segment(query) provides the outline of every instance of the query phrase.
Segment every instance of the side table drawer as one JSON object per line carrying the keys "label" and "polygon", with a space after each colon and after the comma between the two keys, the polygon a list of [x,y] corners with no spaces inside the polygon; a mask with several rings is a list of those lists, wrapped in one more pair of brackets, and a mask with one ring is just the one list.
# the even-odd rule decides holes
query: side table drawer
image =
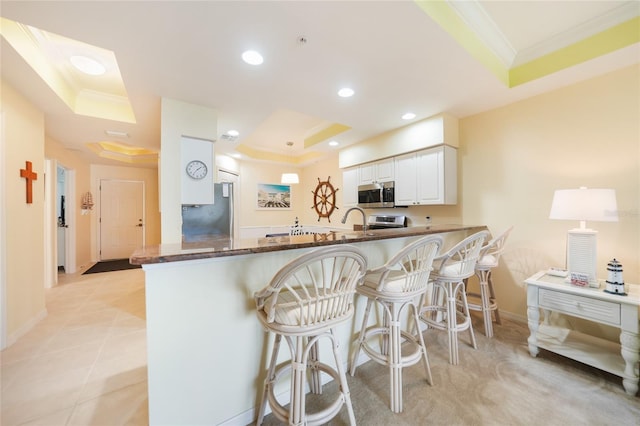
{"label": "side table drawer", "polygon": [[541,308],[548,309],[582,318],[616,326],[621,325],[620,304],[612,302],[599,300],[560,292],[553,291],[541,288],[539,291],[538,301]]}

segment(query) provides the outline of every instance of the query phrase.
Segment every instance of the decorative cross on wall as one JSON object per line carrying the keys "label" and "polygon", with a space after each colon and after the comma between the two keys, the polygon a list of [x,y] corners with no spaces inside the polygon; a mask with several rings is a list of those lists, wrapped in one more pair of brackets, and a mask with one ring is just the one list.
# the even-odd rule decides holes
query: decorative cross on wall
{"label": "decorative cross on wall", "polygon": [[30,161],[26,161],[26,169],[20,169],[20,176],[26,178],[26,203],[29,204],[33,203],[32,198],[33,198],[32,193],[33,181],[37,179],[37,174],[32,171],[32,164]]}

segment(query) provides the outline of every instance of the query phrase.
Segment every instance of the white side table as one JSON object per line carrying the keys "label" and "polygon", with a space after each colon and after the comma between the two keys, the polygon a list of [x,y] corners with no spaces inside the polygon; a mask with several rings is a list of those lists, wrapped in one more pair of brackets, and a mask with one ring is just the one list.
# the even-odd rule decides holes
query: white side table
{"label": "white side table", "polygon": [[[640,303],[640,285],[626,284],[628,294],[624,296],[610,294],[603,291],[603,285],[599,288],[579,287],[566,283],[564,278],[548,275],[542,270],[524,281],[527,285],[528,325],[531,333],[528,339],[529,350],[532,356],[537,356],[540,347],[608,372],[623,378],[623,385],[627,394],[635,396],[639,388],[640,337],[638,314]],[[548,319],[550,311],[557,312],[620,328],[620,344],[568,329],[550,325]],[[544,320],[540,323],[540,307],[544,313]]]}

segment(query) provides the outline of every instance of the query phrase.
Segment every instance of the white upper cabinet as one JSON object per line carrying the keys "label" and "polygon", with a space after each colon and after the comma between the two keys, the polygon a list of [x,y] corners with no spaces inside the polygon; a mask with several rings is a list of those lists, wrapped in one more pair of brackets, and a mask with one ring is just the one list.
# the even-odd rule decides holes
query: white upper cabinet
{"label": "white upper cabinet", "polygon": [[445,145],[437,147],[423,150],[395,157],[395,204],[399,206],[424,205],[457,204],[457,153],[455,148]]}
{"label": "white upper cabinet", "polygon": [[214,204],[214,199],[213,188],[214,180],[213,176],[214,154],[213,142],[209,141],[191,138],[183,136],[181,140],[181,203],[185,205]]}
{"label": "white upper cabinet", "polygon": [[394,158],[389,158],[387,159],[361,165],[359,168],[359,184],[362,185],[380,182],[384,182],[393,181],[395,177],[394,170]]}
{"label": "white upper cabinet", "polygon": [[345,207],[350,207],[357,206],[358,202],[359,171],[359,167],[351,167],[353,168],[343,169],[342,195],[343,205]]}
{"label": "white upper cabinet", "polygon": [[417,168],[416,163],[416,152],[395,157],[395,166],[397,170],[395,185],[395,205],[399,205],[403,206],[414,205],[416,201],[417,178],[416,173]]}

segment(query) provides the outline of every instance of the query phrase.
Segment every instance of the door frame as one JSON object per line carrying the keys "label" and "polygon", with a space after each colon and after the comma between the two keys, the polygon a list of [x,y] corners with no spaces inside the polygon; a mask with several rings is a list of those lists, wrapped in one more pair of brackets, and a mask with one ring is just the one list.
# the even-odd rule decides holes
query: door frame
{"label": "door frame", "polygon": [[55,159],[45,159],[45,175],[49,177],[46,181],[45,186],[45,271],[44,284],[46,289],[57,285],[58,281],[57,248],[58,239],[57,232],[57,218],[55,214],[55,203],[58,199],[57,186],[57,167],[65,169],[65,205],[66,209],[65,248],[65,274],[75,273],[77,268],[76,259],[76,200],[76,171],[67,167]]}
{"label": "door frame", "polygon": [[56,190],[57,186],[57,160],[45,158],[44,209],[44,262],[44,287],[49,288],[54,287],[58,283],[57,274],[57,221],[55,215],[55,201],[58,195]]}
{"label": "door frame", "polygon": [[5,213],[6,209],[6,187],[5,183],[6,165],[5,156],[6,152],[5,147],[5,112],[0,110],[0,350],[5,349],[7,343],[6,328],[7,320],[6,297],[6,217]]}
{"label": "door frame", "polygon": [[142,224],[143,222],[142,231],[142,248],[146,247],[146,183],[144,180],[130,179],[119,179],[105,178],[98,181],[98,193],[99,211],[97,227],[97,257],[99,261],[105,260],[102,256],[102,186],[102,182],[106,181],[115,182],[134,182],[142,184]]}

